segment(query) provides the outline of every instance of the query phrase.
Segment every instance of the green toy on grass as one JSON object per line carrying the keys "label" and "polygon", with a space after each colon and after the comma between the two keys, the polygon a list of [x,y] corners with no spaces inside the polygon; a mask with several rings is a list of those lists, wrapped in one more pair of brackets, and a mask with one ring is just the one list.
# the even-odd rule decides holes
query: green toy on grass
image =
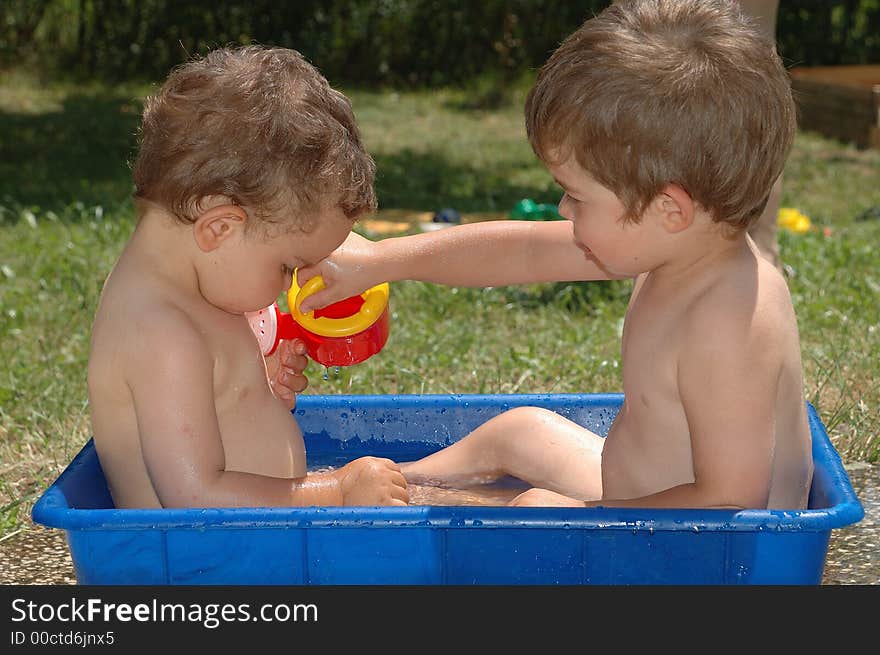
{"label": "green toy on grass", "polygon": [[516,203],[509,213],[510,218],[516,220],[529,220],[536,221],[559,220],[563,218],[558,214],[557,205],[546,203],[537,204],[534,200],[526,198]]}

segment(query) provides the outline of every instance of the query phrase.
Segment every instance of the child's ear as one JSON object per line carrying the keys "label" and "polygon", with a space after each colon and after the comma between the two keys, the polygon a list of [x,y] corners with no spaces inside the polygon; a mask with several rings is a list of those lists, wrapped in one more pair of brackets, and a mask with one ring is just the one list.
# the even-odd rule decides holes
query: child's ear
{"label": "child's ear", "polygon": [[653,202],[659,214],[661,224],[669,233],[678,233],[688,228],[693,222],[695,214],[695,204],[690,194],[676,184],[667,184],[655,198]]}
{"label": "child's ear", "polygon": [[229,203],[216,205],[200,213],[193,224],[193,233],[198,247],[205,252],[213,251],[220,246],[222,242],[238,231],[244,231],[248,218],[247,213],[241,206]]}

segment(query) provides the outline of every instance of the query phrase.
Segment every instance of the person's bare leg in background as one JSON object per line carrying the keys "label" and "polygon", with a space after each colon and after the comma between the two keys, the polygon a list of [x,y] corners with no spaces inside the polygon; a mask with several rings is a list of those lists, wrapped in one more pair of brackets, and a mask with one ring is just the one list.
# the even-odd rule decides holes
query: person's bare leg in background
{"label": "person's bare leg in background", "polygon": [[[782,193],[782,174],[772,188],[768,202],[761,216],[749,230],[749,234],[755,242],[762,255],[781,271],[782,267],[777,236],[777,219]],[[740,0],[740,4],[744,12],[753,18],[764,34],[775,40],[776,22],[779,0]]]}

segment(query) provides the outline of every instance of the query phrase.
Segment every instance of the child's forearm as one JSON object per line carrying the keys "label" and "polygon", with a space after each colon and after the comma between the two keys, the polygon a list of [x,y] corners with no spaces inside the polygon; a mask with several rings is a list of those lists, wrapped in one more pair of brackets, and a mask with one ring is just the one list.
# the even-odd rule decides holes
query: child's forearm
{"label": "child's forearm", "polygon": [[[484,287],[557,280],[565,278],[564,261],[560,261],[560,247],[571,246],[570,224],[566,222],[555,225],[540,224],[516,221],[491,221],[451,227],[439,231],[376,242],[376,250],[382,263],[378,276],[387,281],[416,280],[452,286]],[[577,257],[577,253],[573,251],[570,256]]]}
{"label": "child's forearm", "polygon": [[742,504],[742,499],[732,498],[709,493],[702,489],[695,483],[688,483],[667,489],[663,491],[639,498],[625,499],[604,499],[597,501],[584,502],[586,507],[678,508],[727,509],[748,509],[748,503]]}
{"label": "child's forearm", "polygon": [[222,471],[212,480],[205,483],[195,498],[189,503],[179,499],[168,504],[163,497],[163,506],[236,507],[250,507],[271,506],[276,507],[322,505],[343,505],[341,485],[332,474],[314,474],[298,478],[277,478],[249,473],[233,471]]}
{"label": "child's forearm", "polygon": [[387,239],[375,242],[353,233],[334,254],[318,263],[300,269],[297,276],[300,286],[317,274],[323,276],[326,287],[303,300],[300,306],[303,312],[311,311],[384,282],[414,280],[450,286],[490,287],[533,283],[609,279],[614,277],[590,258],[575,244],[570,221],[533,222],[529,221],[488,221],[450,227],[439,231]]}

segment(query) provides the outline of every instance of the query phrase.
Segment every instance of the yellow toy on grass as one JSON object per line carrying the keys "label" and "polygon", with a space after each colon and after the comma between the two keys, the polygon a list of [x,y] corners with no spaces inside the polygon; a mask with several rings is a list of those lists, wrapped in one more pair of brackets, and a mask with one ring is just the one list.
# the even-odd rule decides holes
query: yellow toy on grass
{"label": "yellow toy on grass", "polygon": [[811,222],[808,217],[795,208],[780,208],[777,219],[777,225],[781,228],[786,229],[796,234],[803,234],[807,232],[811,229]]}

